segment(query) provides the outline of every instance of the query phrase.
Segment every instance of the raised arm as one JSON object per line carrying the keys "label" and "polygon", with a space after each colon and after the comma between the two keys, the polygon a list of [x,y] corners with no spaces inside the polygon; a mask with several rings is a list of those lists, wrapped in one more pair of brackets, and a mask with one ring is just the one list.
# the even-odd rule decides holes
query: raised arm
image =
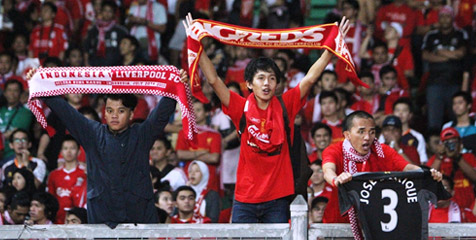
{"label": "raised arm", "polygon": [[[325,50],[318,60],[313,64],[299,85],[301,94],[301,99],[305,97],[311,88],[315,83],[329,62],[332,56],[328,50]],[[349,22],[344,16],[339,25],[339,31],[345,36],[349,29]]]}
{"label": "raised arm", "polygon": [[[203,52],[198,56],[199,60],[199,65],[206,78],[206,79],[211,86],[223,105],[227,107],[229,106],[230,94],[228,89],[223,81],[219,77],[213,64],[207,55]],[[189,35],[191,30],[191,26],[193,21],[191,14],[190,13],[186,16],[186,20],[183,23],[185,27],[187,35]]]}

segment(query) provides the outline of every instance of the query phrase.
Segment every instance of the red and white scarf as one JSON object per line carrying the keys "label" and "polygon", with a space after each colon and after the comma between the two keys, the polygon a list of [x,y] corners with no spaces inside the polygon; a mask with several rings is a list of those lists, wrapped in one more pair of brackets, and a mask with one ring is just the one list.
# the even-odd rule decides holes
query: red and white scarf
{"label": "red and white scarf", "polygon": [[256,29],[237,26],[209,20],[196,19],[192,24],[187,40],[188,54],[188,62],[192,87],[192,94],[198,99],[203,102],[209,102],[201,90],[200,81],[198,73],[198,61],[203,49],[201,39],[205,37],[211,37],[224,44],[246,47],[263,48],[287,48],[292,49],[299,48],[326,49],[333,53],[346,63],[345,71],[351,81],[356,85],[369,86],[359,80],[356,73],[351,55],[345,43],[343,36],[340,32],[337,24],[328,24],[288,29],[269,30],[263,29]]}
{"label": "red and white scarf", "polygon": [[[152,62],[156,63],[158,59],[158,48],[155,36],[155,34],[154,30],[147,26],[145,26],[147,30],[148,46],[148,52],[149,60]],[[153,8],[154,0],[148,0],[146,8],[146,20],[151,23],[153,23],[154,17]],[[140,16],[140,12],[141,6],[139,5],[135,14],[136,17]],[[137,26],[134,26],[131,30],[131,34],[134,35],[137,30]]]}
{"label": "red and white scarf", "polygon": [[28,82],[29,84],[30,94],[28,102],[30,109],[37,119],[43,128],[46,128],[50,136],[54,134],[54,129],[48,127],[41,103],[37,98],[40,97],[57,96],[72,93],[93,94],[97,93],[102,94],[118,94],[122,93],[135,94],[147,94],[158,95],[171,98],[176,100],[180,106],[182,117],[183,130],[189,140],[194,140],[197,132],[194,113],[191,103],[191,96],[188,84],[183,84],[180,80],[180,74],[178,69],[173,66],[119,66],[115,67],[65,67],[43,68],[38,69]]}
{"label": "red and white scarf", "polygon": [[[246,129],[248,132],[247,144],[256,152],[263,153],[271,153],[279,151],[282,147],[285,139],[284,124],[282,109],[280,102],[276,97],[272,98],[266,110],[260,110],[258,107],[254,94],[253,93],[248,96],[244,109],[247,124]],[[266,111],[265,121],[261,119],[264,118],[260,115],[260,111]]]}
{"label": "red and white scarf", "polygon": [[113,27],[115,26],[116,22],[115,20],[109,21],[108,22],[104,21],[98,19],[96,23],[96,27],[98,28],[98,42],[96,54],[99,57],[105,57],[106,49],[105,37],[107,32]]}
{"label": "red and white scarf", "polygon": [[[373,144],[370,151],[365,155],[359,154],[351,144],[349,140],[345,139],[343,143],[344,167],[344,171],[353,174],[357,172],[357,168],[356,163],[364,163],[368,160],[370,156],[372,151],[376,152],[379,158],[384,158],[384,154],[381,145],[376,138],[374,139]],[[349,213],[349,218],[353,234],[355,240],[360,240],[364,239],[361,231],[357,221],[357,214],[353,206]]]}

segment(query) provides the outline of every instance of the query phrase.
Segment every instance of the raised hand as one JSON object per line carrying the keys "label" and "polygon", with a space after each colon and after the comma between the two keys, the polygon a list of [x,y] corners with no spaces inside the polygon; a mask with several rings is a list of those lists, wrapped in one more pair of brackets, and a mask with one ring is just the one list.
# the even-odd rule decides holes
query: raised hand
{"label": "raised hand", "polygon": [[185,84],[188,84],[189,80],[187,72],[184,69],[180,69],[180,81]]}
{"label": "raised hand", "polygon": [[182,21],[183,25],[184,25],[187,36],[190,34],[191,28],[191,27],[193,20],[191,13],[190,12],[186,15],[186,19]]}
{"label": "raised hand", "polygon": [[345,37],[350,28],[349,19],[348,19],[344,16],[343,16],[339,25],[339,30],[343,35],[343,37]]}

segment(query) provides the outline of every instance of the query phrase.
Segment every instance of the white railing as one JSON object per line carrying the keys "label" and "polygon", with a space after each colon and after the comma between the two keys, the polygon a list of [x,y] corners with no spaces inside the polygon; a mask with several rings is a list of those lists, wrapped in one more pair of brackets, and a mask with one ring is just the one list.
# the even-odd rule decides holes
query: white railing
{"label": "white railing", "polygon": [[[154,238],[165,239],[184,238],[201,239],[205,238],[210,239],[226,239],[231,238],[236,239],[249,238],[256,239],[315,240],[319,238],[331,239],[338,238],[340,239],[345,238],[352,239],[352,233],[349,224],[311,224],[308,229],[308,208],[306,202],[302,196],[298,196],[291,205],[291,226],[288,224],[136,224],[120,224],[115,229],[111,229],[103,224],[65,225],[38,225],[30,226],[14,225],[0,226],[0,239],[62,239],[79,238],[83,239],[104,238],[114,239],[123,238],[145,239]],[[476,239],[476,224],[429,224],[429,236],[434,236],[445,237],[445,239]]]}

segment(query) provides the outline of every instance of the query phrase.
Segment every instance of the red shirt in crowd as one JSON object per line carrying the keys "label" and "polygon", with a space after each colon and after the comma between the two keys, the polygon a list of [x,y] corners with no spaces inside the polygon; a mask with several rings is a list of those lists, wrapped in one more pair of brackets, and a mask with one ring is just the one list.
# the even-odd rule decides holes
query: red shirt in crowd
{"label": "red shirt in crowd", "polygon": [[[409,90],[409,85],[407,77],[405,75],[405,71],[412,70],[414,69],[414,65],[413,56],[410,49],[410,45],[400,45],[399,48],[402,49],[398,51],[398,54],[393,61],[393,67],[396,69],[397,73],[397,82],[398,84],[402,89]],[[388,49],[389,59],[393,59],[394,58],[394,54],[397,52],[397,48],[392,48]]]}
{"label": "red shirt in crowd", "polygon": [[[466,208],[470,208],[475,198],[474,189],[474,185],[464,174],[460,168],[456,169],[453,169],[453,163],[452,159],[445,157],[442,161],[439,171],[443,174],[452,177],[454,182],[454,193],[453,199],[462,209]],[[472,153],[467,153],[462,155],[462,160],[466,161],[468,164],[474,168],[476,168],[476,158]],[[431,166],[435,160],[436,156],[434,155],[428,160],[427,166]]]}
{"label": "red shirt in crowd", "polygon": [[462,219],[461,212],[459,207],[455,202],[451,201],[450,205],[447,207],[442,208],[444,207],[435,208],[433,204],[430,204],[429,217],[428,222],[431,223],[460,223]]}
{"label": "red shirt in crowd", "polygon": [[[384,144],[381,144],[385,159],[380,159],[377,154],[375,148],[373,145],[369,159],[363,163],[356,163],[358,173],[359,172],[367,172],[390,171],[402,171],[408,163],[405,159],[398,154],[395,150]],[[326,148],[323,153],[323,166],[327,163],[334,163],[336,166],[336,173],[337,175],[341,174],[344,170],[343,142],[339,142],[334,144],[333,144]],[[338,201],[338,192],[335,187],[335,191],[333,191],[326,208],[323,219],[323,223],[343,223],[348,222],[347,217],[342,217],[340,213]]]}
{"label": "red shirt in crowd", "polygon": [[396,22],[402,25],[403,29],[403,35],[400,41],[405,44],[410,44],[410,37],[413,32],[416,25],[416,15],[414,10],[406,4],[402,4],[398,6],[394,3],[382,6],[377,12],[376,21],[375,25],[376,29],[375,34],[381,39],[383,35],[384,27],[382,23],[386,22],[387,23]]}
{"label": "red shirt in crowd", "polygon": [[344,136],[342,130],[343,130],[342,125],[342,120],[340,120],[336,123],[334,123],[330,122],[325,119],[324,118],[321,122],[327,125],[331,128],[332,132],[332,134],[331,143],[335,143],[344,140]]}
{"label": "red shirt in crowd", "polygon": [[60,53],[63,52],[67,49],[68,45],[67,37],[62,26],[58,24],[54,24],[51,26],[36,26],[32,31],[30,37],[30,43],[29,50],[33,52],[33,57],[38,58],[42,54],[46,54],[53,57],[59,57]]}
{"label": "red shirt in crowd", "polygon": [[207,223],[211,223],[211,219],[207,217],[202,217],[204,216],[194,214],[194,215],[192,218],[185,220],[180,219],[178,215],[178,214],[172,217],[171,218],[171,224],[196,224]]}
{"label": "red shirt in crowd", "polygon": [[[216,131],[210,128],[198,126],[197,143],[193,146],[189,140],[188,141],[182,129],[179,133],[176,145],[176,150],[183,150],[192,151],[203,150],[207,150],[211,153],[216,153],[221,154],[221,135]],[[217,192],[219,192],[220,186],[220,180],[217,168],[219,164],[207,164],[209,171],[209,175],[208,188]],[[184,170],[188,177],[188,168],[191,161],[190,161],[185,165]]]}
{"label": "red shirt in crowd", "polygon": [[379,95],[377,94],[375,94],[372,100],[372,102],[369,102],[360,96],[356,96],[357,101],[352,104],[350,108],[355,111],[359,110],[364,111],[368,113],[373,115],[374,114],[378,111],[379,107]]}
{"label": "red shirt in crowd", "polygon": [[[255,152],[247,143],[249,131],[243,131],[241,138],[240,158],[238,164],[235,197],[236,201],[247,203],[259,203],[278,199],[290,195],[294,193],[293,176],[287,140],[285,137],[282,150],[281,148],[281,153],[273,156],[269,156],[265,153]],[[230,102],[228,107],[223,106],[224,113],[230,116],[236,128],[239,129],[240,120],[244,112],[244,107],[247,100],[230,90]],[[305,99],[300,97],[301,94],[298,86],[287,91],[282,96],[289,118],[294,119],[299,111],[305,103]],[[267,111],[273,111],[273,109],[268,109],[261,112],[260,123],[255,125],[264,125],[266,121]],[[293,136],[294,130],[294,121],[291,121],[289,125],[291,132],[291,136]],[[247,122],[248,126],[251,124]]]}
{"label": "red shirt in crowd", "polygon": [[51,172],[48,179],[48,192],[57,198],[59,205],[59,210],[56,217],[56,223],[60,224],[64,224],[66,210],[73,207],[73,204],[71,199],[72,195],[72,191],[73,187],[77,186],[81,186],[86,180],[86,175],[84,171],[79,166],[69,171],[63,168],[57,169]]}
{"label": "red shirt in crowd", "polygon": [[417,11],[417,26],[429,26],[434,24],[438,22],[439,16],[439,9],[431,8],[433,9],[429,9],[426,13],[422,10],[423,11]]}
{"label": "red shirt in crowd", "polygon": [[467,222],[474,223],[476,222],[476,217],[473,212],[474,206],[475,208],[476,201],[473,201],[473,202],[470,207],[471,208],[462,208],[462,218],[463,222]]}

